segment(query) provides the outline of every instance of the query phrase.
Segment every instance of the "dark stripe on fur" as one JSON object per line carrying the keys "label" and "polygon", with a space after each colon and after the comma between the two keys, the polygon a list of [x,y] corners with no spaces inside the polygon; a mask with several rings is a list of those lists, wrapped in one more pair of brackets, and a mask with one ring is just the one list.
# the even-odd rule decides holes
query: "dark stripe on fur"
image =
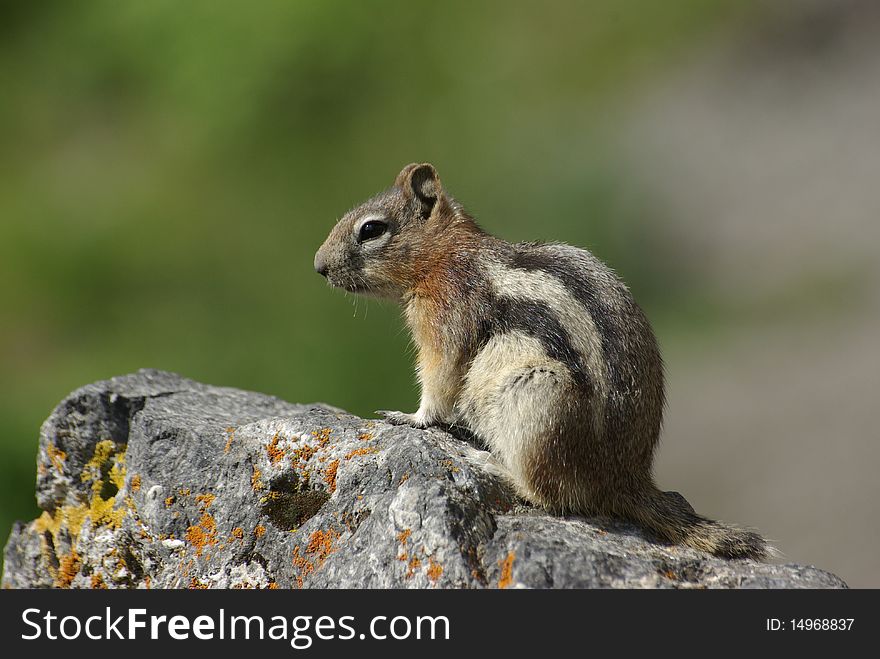
{"label": "dark stripe on fur", "polygon": [[493,298],[490,303],[492,313],[484,316],[477,333],[478,350],[483,348],[492,336],[516,331],[539,340],[549,357],[560,362],[569,370],[574,380],[579,386],[589,387],[589,380],[579,354],[573,347],[567,331],[562,326],[548,305],[535,301],[510,298]]}
{"label": "dark stripe on fur", "polygon": [[604,414],[605,442],[614,447],[614,455],[621,467],[635,473],[641,470],[649,474],[655,444],[658,440],[664,399],[662,361],[653,333],[644,315],[626,288],[609,269],[587,252],[579,256],[553,254],[553,247],[536,244],[517,244],[509,251],[510,266],[518,269],[540,271],[557,279],[583,306],[594,322],[601,343],[608,374],[609,391]]}
{"label": "dark stripe on fur", "polygon": [[603,351],[609,370],[612,387],[618,390],[624,385],[623,376],[616,364],[624,349],[623,338],[620,331],[620,320],[615,319],[612,312],[601,300],[600,295],[595,286],[585,275],[572,268],[572,262],[549,254],[533,251],[536,245],[523,245],[529,250],[514,249],[511,266],[518,269],[540,271],[555,277],[585,307],[595,324],[601,340]]}

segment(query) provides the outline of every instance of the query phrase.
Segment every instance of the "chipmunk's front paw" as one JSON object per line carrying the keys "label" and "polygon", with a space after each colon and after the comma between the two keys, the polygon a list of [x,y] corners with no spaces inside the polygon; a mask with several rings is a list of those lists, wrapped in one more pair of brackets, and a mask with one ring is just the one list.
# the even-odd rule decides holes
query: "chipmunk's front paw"
{"label": "chipmunk's front paw", "polygon": [[410,414],[397,411],[378,410],[376,413],[383,417],[389,423],[395,425],[404,425],[422,429],[427,428],[428,424],[416,414]]}

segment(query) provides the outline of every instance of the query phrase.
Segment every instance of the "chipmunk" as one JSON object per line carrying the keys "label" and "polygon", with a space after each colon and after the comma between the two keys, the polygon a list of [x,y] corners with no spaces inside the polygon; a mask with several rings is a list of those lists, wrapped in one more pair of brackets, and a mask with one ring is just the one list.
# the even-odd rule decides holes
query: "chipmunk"
{"label": "chipmunk", "polygon": [[315,256],[314,268],[333,286],[357,293],[399,301],[418,350],[417,369],[422,399],[416,413],[381,412],[389,422],[422,428],[440,424],[463,426],[480,439],[503,466],[520,496],[554,514],[602,515],[624,519],[645,527],[668,543],[681,544],[725,558],[767,558],[769,547],[759,534],[699,516],[680,493],[660,491],[652,477],[653,454],[659,438],[664,404],[664,376],[660,352],[651,326],[624,283],[589,251],[559,243],[509,243],[487,234],[444,189],[432,164],[407,164],[390,188],[350,211],[339,220]]}

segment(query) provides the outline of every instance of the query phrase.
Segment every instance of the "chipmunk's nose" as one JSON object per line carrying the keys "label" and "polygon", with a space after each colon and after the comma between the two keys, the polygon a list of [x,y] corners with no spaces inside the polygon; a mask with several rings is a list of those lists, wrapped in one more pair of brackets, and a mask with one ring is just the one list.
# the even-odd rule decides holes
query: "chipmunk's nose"
{"label": "chipmunk's nose", "polygon": [[322,276],[326,277],[328,270],[328,266],[325,259],[323,257],[320,252],[315,256],[314,265],[315,271]]}

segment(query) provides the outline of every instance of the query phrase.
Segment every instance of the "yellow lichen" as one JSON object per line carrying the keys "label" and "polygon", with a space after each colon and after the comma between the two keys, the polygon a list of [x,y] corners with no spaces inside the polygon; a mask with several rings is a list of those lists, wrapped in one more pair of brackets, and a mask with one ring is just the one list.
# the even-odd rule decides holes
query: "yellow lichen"
{"label": "yellow lichen", "polygon": [[112,440],[108,439],[97,443],[92,457],[85,465],[80,475],[81,481],[84,482],[100,480],[102,475],[102,468],[116,451],[116,444]]}
{"label": "yellow lichen", "polygon": [[112,484],[118,492],[125,480],[125,444],[120,446],[108,439],[100,442],[96,445],[92,458],[87,462],[80,474],[80,480],[84,483],[91,481],[91,496],[88,503],[65,504],[51,513],[45,511],[33,523],[34,529],[40,533],[50,533],[55,547],[61,547],[59,532],[63,527],[67,529],[71,544],[75,544],[86,518],[90,520],[92,527],[107,526],[118,528],[126,514],[126,507],[116,508],[116,493],[105,498],[106,488]]}
{"label": "yellow lichen", "polygon": [[93,526],[109,526],[112,528],[118,528],[121,524],[126,514],[125,509],[115,510],[115,496],[105,499],[101,498],[99,494],[94,493],[87,513],[91,520]]}
{"label": "yellow lichen", "polygon": [[109,479],[111,483],[116,486],[117,490],[122,488],[124,485],[126,469],[124,465],[124,460],[120,460],[111,467],[109,474]]}

